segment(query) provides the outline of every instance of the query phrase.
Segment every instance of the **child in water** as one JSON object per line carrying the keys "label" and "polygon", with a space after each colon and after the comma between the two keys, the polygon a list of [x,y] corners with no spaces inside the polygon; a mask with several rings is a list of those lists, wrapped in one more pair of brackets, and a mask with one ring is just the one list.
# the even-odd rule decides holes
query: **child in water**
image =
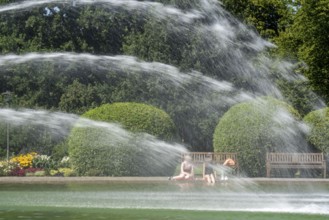
{"label": "child in water", "polygon": [[204,174],[203,178],[207,183],[211,184],[215,184],[215,177],[214,170],[211,164],[207,161],[204,165]]}
{"label": "child in water", "polygon": [[223,164],[224,167],[226,167],[222,172],[221,176],[221,180],[226,180],[229,178],[226,175],[226,174],[231,167],[234,166],[235,166],[235,161],[233,159],[229,158],[225,160]]}
{"label": "child in water", "polygon": [[189,180],[194,179],[194,171],[193,164],[191,162],[192,158],[188,155],[184,157],[184,160],[181,164],[181,168],[180,173],[178,176],[170,177],[169,180]]}

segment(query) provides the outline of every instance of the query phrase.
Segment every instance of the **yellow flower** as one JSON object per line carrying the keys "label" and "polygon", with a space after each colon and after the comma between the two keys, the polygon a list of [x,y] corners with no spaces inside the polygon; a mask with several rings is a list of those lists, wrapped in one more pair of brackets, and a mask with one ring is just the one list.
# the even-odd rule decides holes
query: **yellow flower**
{"label": "yellow flower", "polygon": [[37,156],[37,153],[33,152],[32,153],[22,154],[12,158],[11,159],[11,160],[9,161],[18,163],[20,167],[24,168],[28,168],[32,166],[32,162],[34,157]]}

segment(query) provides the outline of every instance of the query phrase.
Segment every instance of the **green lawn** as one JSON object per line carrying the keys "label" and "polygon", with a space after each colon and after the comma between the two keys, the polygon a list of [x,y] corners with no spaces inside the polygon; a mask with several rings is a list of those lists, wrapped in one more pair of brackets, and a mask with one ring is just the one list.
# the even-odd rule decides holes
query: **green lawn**
{"label": "green lawn", "polygon": [[78,208],[71,209],[61,208],[40,208],[42,207],[35,208],[7,209],[2,207],[0,210],[0,219],[12,220],[17,219],[41,219],[46,220],[50,219],[81,220],[89,220],[91,219],[96,220],[100,219],[123,220],[169,220],[202,220],[200,219],[209,220],[244,220],[248,219],[257,220],[327,220],[329,215],[313,215],[301,214],[279,213],[246,212],[197,211],[173,210],[143,209],[112,209]]}

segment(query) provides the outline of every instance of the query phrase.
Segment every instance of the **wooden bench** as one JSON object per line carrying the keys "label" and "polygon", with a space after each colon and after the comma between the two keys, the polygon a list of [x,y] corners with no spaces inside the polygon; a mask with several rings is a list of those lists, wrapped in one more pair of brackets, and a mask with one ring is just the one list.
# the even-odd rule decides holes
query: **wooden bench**
{"label": "wooden bench", "polygon": [[266,162],[267,177],[270,177],[272,168],[273,169],[290,169],[288,168],[295,169],[319,169],[323,170],[323,177],[326,178],[326,163],[325,158],[323,153],[267,153]]}
{"label": "wooden bench", "polygon": [[[192,161],[192,163],[196,166],[205,164],[206,161],[210,161],[214,164],[218,164],[222,165],[228,158],[233,159],[235,163],[233,166],[228,166],[231,168],[235,171],[236,174],[240,173],[239,172],[239,166],[238,162],[237,153],[219,152],[187,152],[189,153],[182,154],[182,161],[183,161],[185,156],[189,155],[191,157]],[[203,168],[202,168],[204,171],[204,165]]]}

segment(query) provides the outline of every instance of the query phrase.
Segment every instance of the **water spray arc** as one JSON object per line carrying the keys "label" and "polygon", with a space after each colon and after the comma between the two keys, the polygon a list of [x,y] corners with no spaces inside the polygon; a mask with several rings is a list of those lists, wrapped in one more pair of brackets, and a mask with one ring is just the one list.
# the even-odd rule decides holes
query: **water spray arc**
{"label": "water spray arc", "polygon": [[[198,42],[194,49],[187,47],[185,53],[209,59],[208,66],[202,66],[197,70],[190,68],[183,69],[171,64],[153,61],[145,61],[134,56],[121,55],[98,55],[87,53],[55,52],[31,52],[23,54],[0,54],[0,73],[8,77],[15,77],[15,67],[23,72],[30,68],[40,75],[42,67],[50,65],[53,72],[49,71],[45,77],[57,74],[61,79],[77,69],[72,78],[80,79],[84,69],[90,76],[103,80],[104,85],[111,85],[111,79],[128,79],[135,78],[146,83],[137,91],[148,91],[143,88],[153,84],[149,100],[138,93],[140,100],[153,102],[160,106],[169,110],[177,106],[180,111],[173,111],[171,116],[176,116],[177,121],[182,118],[192,121],[200,119],[207,119],[198,124],[202,132],[191,133],[191,136],[197,135],[202,136],[207,131],[215,128],[216,122],[226,114],[231,107],[241,103],[253,104],[262,117],[256,123],[266,120],[266,128],[260,129],[260,133],[266,131],[277,138],[275,145],[288,148],[292,151],[298,151],[300,146],[308,147],[303,135],[308,132],[308,127],[284,108],[272,112],[267,119],[268,105],[262,98],[268,95],[282,100],[284,96],[275,82],[276,77],[290,82],[307,80],[292,71],[294,64],[273,58],[265,53],[268,49],[276,46],[263,39],[223,9],[217,0],[209,0],[193,1],[196,5],[186,10],[152,1],[124,0],[30,0],[0,6],[0,15],[12,16],[16,13],[25,12],[38,8],[42,11],[47,5],[63,5],[79,10],[92,6],[115,12],[123,10],[160,23],[166,21],[165,30],[175,36],[194,36]],[[20,190],[0,191],[0,206],[7,207],[55,207],[82,208],[124,209],[171,209],[208,211],[265,212],[320,213],[328,216],[329,198],[327,191],[308,185],[300,193],[299,188],[294,189],[289,185],[284,189],[266,190],[268,186],[260,187],[250,178],[236,178],[234,184],[220,183],[212,188],[201,183],[181,183],[166,181],[161,177],[164,184],[152,183],[138,189],[138,185],[121,188],[116,185],[105,186],[101,189],[96,188],[83,191],[70,191],[69,186],[65,190],[45,191],[31,190],[22,198]],[[44,110],[20,109],[11,109],[7,100],[7,108],[0,109],[0,121],[7,123],[7,162],[9,158],[9,124],[13,126],[31,125],[42,126],[50,131],[50,135],[55,139],[65,139],[70,136],[72,129],[100,130],[103,135],[97,141],[107,144],[115,149],[120,147],[124,143],[137,143],[142,151],[147,152],[149,161],[166,165],[176,165],[180,156],[189,151],[186,143],[170,143],[159,139],[149,134],[129,132],[122,124],[87,119],[76,114]],[[254,111],[240,113],[249,120]],[[192,130],[187,122],[181,130]],[[231,120],[228,125],[238,124],[240,120]],[[172,95],[168,95],[168,91],[175,91]],[[323,102],[319,102],[319,106],[314,107],[324,106]],[[12,93],[3,93],[8,97]],[[201,59],[195,59],[195,64]]]}
{"label": "water spray arc", "polygon": [[[221,117],[229,106],[245,101],[268,95],[282,98],[282,94],[271,78],[274,60],[277,64],[275,73],[288,80],[299,80],[303,78],[296,74],[291,74],[291,69],[293,65],[283,61],[278,61],[261,53],[274,45],[262,39],[254,32],[247,28],[226,12],[214,1],[200,1],[195,9],[181,10],[175,7],[155,2],[130,0],[124,1],[105,0],[97,1],[82,0],[78,1],[52,1],[27,1],[1,6],[0,13],[8,13],[28,10],[39,7],[44,7],[48,4],[69,4],[79,8],[91,5],[106,9],[118,10],[123,8],[131,13],[138,11],[144,16],[146,15],[158,21],[168,20],[174,24],[167,27],[170,31],[184,34],[201,32],[203,37],[199,47],[204,46],[210,50],[222,52],[217,54],[220,59],[211,60],[214,66],[204,70],[213,71],[217,74],[216,78],[206,75],[210,73],[192,70],[183,72],[174,66],[158,62],[144,62],[132,56],[126,56],[120,55],[114,56],[68,53],[30,53],[19,55],[0,55],[0,65],[5,69],[16,66],[32,63],[36,65],[46,63],[55,63],[59,66],[68,66],[73,63],[79,66],[89,65],[102,69],[111,69],[119,75],[123,73],[128,78],[135,74],[148,78],[155,77],[161,80],[157,88],[159,90],[169,88],[177,88],[186,93],[190,103],[196,106],[200,103],[204,104],[215,117]],[[285,138],[287,146],[291,145],[289,138]],[[237,83],[241,78],[244,88]],[[207,17],[208,22],[198,22]],[[245,40],[239,40],[242,35],[246,35]],[[202,117],[206,117],[207,112],[201,112]],[[191,84],[199,86],[195,91]],[[280,120],[278,117],[273,120]],[[58,72],[63,71],[58,68]]]}

